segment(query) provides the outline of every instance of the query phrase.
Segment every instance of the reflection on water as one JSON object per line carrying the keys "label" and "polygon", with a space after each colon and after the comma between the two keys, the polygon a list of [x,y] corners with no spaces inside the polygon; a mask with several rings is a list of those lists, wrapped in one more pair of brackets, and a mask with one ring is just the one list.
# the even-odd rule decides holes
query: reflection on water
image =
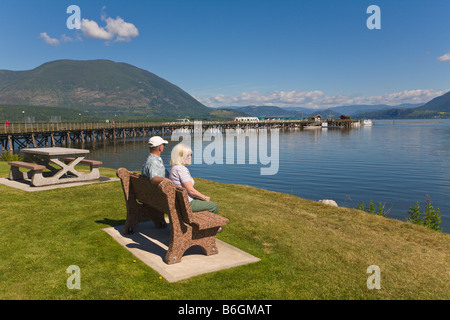
{"label": "reflection on water", "polygon": [[[247,151],[244,164],[225,164],[194,164],[189,168],[193,176],[226,183],[245,184],[261,188],[293,194],[310,200],[333,199],[341,206],[356,207],[357,204],[371,200],[386,203],[386,207],[391,209],[389,217],[404,220],[409,207],[417,201],[423,204],[428,193],[435,208],[440,208],[442,215],[442,226],[445,232],[450,232],[450,119],[435,121],[375,121],[375,126],[344,130],[340,129],[296,130],[282,131],[279,135],[279,168],[276,175],[264,176],[260,174],[261,167],[265,167],[258,158],[257,164],[249,164],[255,155]],[[130,170],[140,170],[148,154],[147,137],[102,141],[74,146],[87,148],[91,150],[90,158],[103,161],[103,166],[113,168],[125,167]],[[172,142],[168,136],[169,143],[162,156],[164,162],[169,169],[170,154],[177,141]],[[203,141],[203,150],[212,142]],[[227,151],[224,144],[224,158]],[[246,150],[250,149],[246,141]]]}

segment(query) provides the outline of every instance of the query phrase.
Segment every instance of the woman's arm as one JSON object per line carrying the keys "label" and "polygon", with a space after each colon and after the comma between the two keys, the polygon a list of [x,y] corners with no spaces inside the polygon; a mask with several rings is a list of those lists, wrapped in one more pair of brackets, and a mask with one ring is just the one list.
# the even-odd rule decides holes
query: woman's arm
{"label": "woman's arm", "polygon": [[206,201],[210,201],[210,197],[204,195],[195,189],[191,181],[186,181],[188,182],[181,183],[182,185],[187,191],[191,197]]}

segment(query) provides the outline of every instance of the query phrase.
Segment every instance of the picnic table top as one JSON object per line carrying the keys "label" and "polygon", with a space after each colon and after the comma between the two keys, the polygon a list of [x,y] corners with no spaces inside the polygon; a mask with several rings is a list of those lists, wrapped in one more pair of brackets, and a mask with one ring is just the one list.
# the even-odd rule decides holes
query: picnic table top
{"label": "picnic table top", "polygon": [[89,153],[89,150],[83,149],[68,148],[58,147],[48,147],[44,148],[25,148],[20,150],[25,153],[32,154],[50,156],[59,156],[80,155],[84,155]]}

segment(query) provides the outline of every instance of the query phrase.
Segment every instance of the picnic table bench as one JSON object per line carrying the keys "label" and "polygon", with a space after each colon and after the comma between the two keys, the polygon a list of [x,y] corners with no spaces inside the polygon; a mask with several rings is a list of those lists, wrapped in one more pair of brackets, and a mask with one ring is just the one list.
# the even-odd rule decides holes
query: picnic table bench
{"label": "picnic table bench", "polygon": [[164,261],[168,264],[179,263],[186,250],[193,246],[197,245],[201,247],[204,254],[209,255],[217,254],[218,250],[216,244],[216,235],[220,227],[226,225],[229,221],[225,218],[208,211],[192,212],[188,198],[187,191],[183,188],[176,186],[169,180],[165,180],[161,182],[152,182],[148,177],[135,173],[131,172],[124,168],[119,168],[116,173],[121,180],[127,208],[127,217],[123,232],[126,234],[134,232],[141,221],[148,220],[152,220],[157,227],[166,227],[164,213],[168,214],[169,219],[171,226],[170,244]]}
{"label": "picnic table bench", "polygon": [[[35,164],[21,161],[11,161],[7,163],[10,165],[9,180],[22,180],[31,179],[32,184],[42,179],[42,172],[46,167],[42,165]],[[21,172],[18,168],[25,168],[31,171],[25,172]]]}

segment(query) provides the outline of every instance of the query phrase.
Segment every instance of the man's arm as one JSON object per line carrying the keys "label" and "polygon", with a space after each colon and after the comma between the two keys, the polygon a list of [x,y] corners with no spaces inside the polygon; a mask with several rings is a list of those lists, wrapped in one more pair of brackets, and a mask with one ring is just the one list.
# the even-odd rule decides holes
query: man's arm
{"label": "man's arm", "polygon": [[153,176],[155,177],[151,178],[151,182],[153,183],[157,183],[156,184],[166,180],[171,181],[170,179],[163,177],[157,176]]}

